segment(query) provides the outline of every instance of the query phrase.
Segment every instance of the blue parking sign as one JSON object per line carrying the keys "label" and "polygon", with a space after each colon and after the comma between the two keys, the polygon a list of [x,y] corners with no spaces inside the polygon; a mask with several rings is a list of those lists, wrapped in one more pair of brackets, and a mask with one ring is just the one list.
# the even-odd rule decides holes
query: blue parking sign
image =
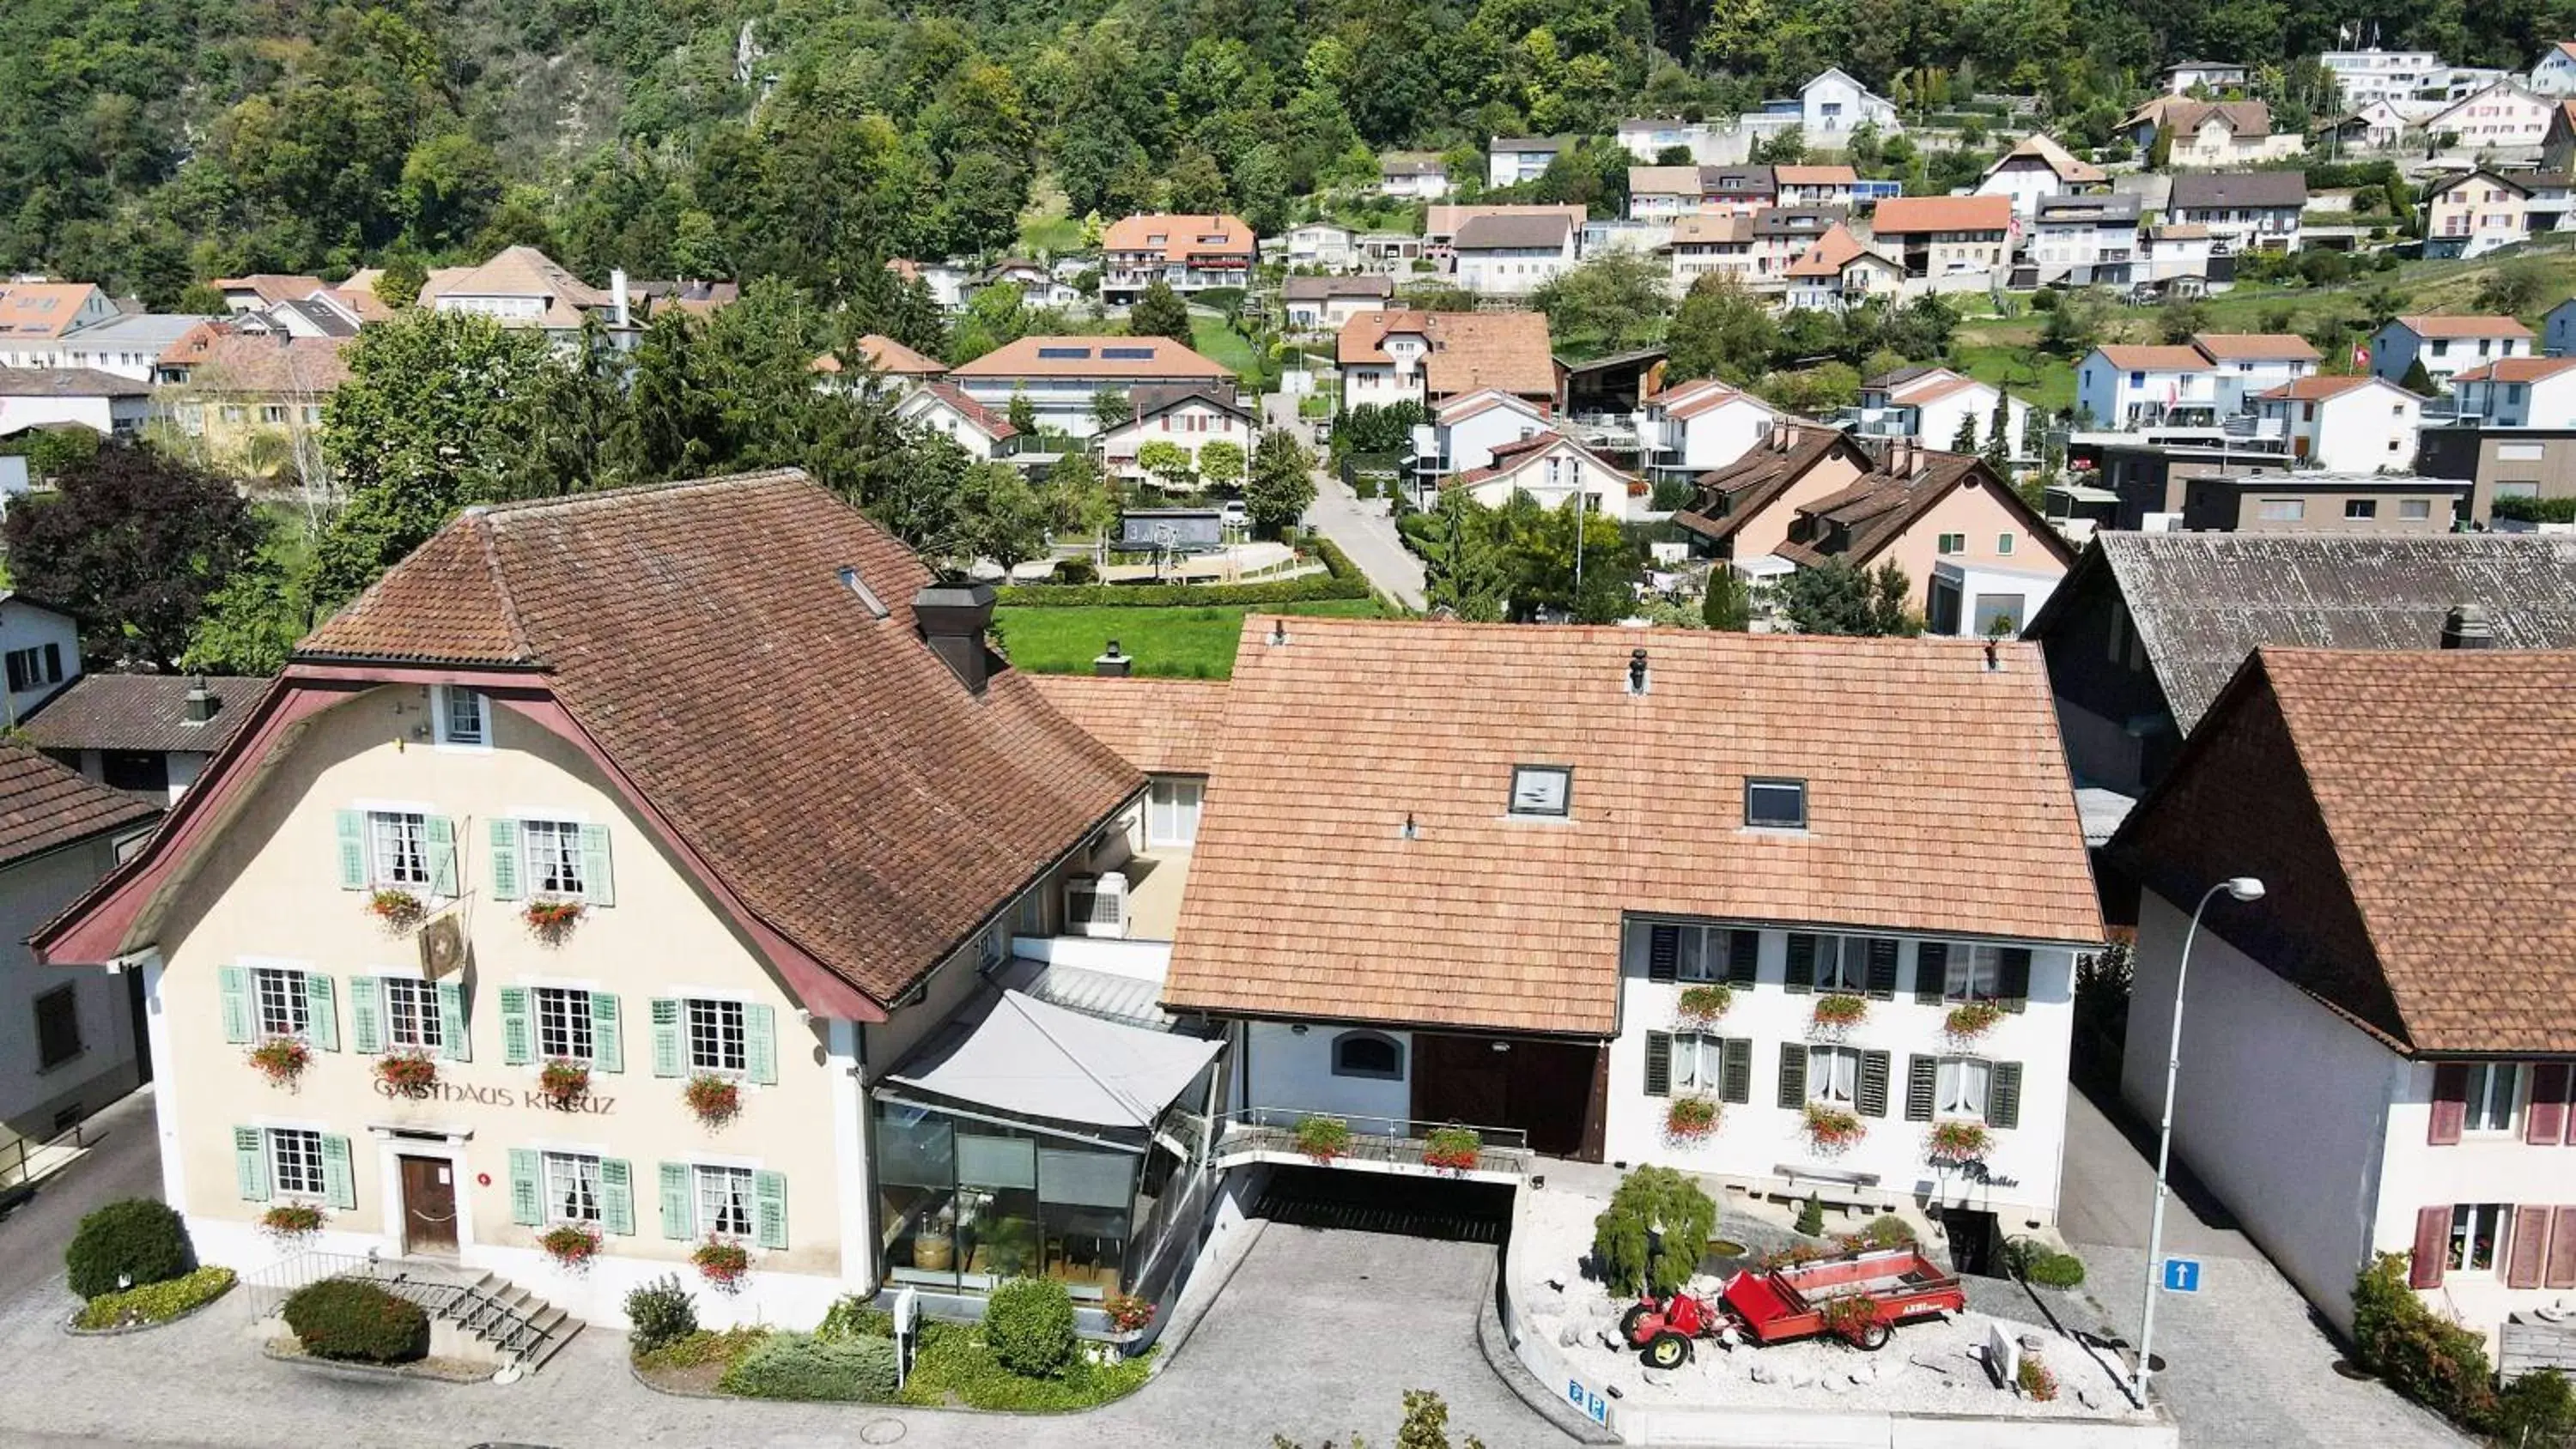
{"label": "blue parking sign", "polygon": [[2180,1257],[2168,1257],[2162,1263],[2162,1285],[2165,1291],[2181,1294],[2195,1294],[2198,1290],[2201,1266],[2199,1260]]}
{"label": "blue parking sign", "polygon": [[1590,1390],[1580,1379],[1569,1379],[1567,1392],[1569,1403],[1594,1422],[1606,1425],[1607,1403],[1601,1394]]}

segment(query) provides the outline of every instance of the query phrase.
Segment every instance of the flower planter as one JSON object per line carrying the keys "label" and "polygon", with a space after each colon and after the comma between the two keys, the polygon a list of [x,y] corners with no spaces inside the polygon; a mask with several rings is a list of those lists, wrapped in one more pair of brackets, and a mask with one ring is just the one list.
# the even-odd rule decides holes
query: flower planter
{"label": "flower planter", "polygon": [[1980,1039],[2000,1021],[2004,1013],[1999,1005],[1989,1002],[1975,1002],[1954,1007],[1946,1015],[1943,1028],[1945,1037],[1954,1044],[1964,1045]]}
{"label": "flower planter", "polygon": [[2016,1377],[2016,1385],[2022,1397],[2034,1402],[2053,1402],[2059,1395],[2059,1385],[2054,1375],[2037,1356],[2026,1352],[2020,1359]]}
{"label": "flower planter", "polygon": [[1131,1334],[1140,1332],[1151,1324],[1157,1312],[1155,1305],[1143,1298],[1131,1294],[1117,1293],[1109,1296],[1103,1303],[1103,1309],[1114,1330],[1121,1334]]}
{"label": "flower planter", "polygon": [[1349,1125],[1339,1118],[1312,1115],[1299,1119],[1294,1130],[1294,1138],[1296,1149],[1320,1165],[1327,1165],[1347,1152],[1350,1138]]}
{"label": "flower planter", "polygon": [[1664,1133],[1669,1142],[1679,1145],[1697,1144],[1712,1136],[1719,1125],[1722,1115],[1719,1105],[1714,1099],[1704,1096],[1689,1096],[1674,1100],[1668,1107]]}
{"label": "flower planter", "polygon": [[1805,1107],[1802,1129],[1812,1150],[1820,1155],[1835,1155],[1858,1143],[1865,1135],[1866,1129],[1860,1118],[1848,1111],[1810,1103]]}
{"label": "flower planter", "polygon": [[1820,1310],[1825,1330],[1855,1347],[1865,1346],[1870,1335],[1870,1330],[1881,1323],[1883,1310],[1877,1299],[1865,1293],[1831,1300]]}
{"label": "flower planter", "polygon": [[1731,1006],[1732,991],[1725,985],[1694,985],[1683,989],[1676,999],[1676,1023],[1687,1030],[1713,1025],[1723,1018]]}
{"label": "flower planter", "polygon": [[266,1209],[259,1224],[260,1232],[285,1247],[298,1244],[318,1233],[325,1226],[326,1218],[320,1208],[307,1204],[280,1204]]}
{"label": "flower planter", "polygon": [[742,1244],[724,1239],[711,1239],[698,1247],[692,1254],[692,1260],[705,1280],[720,1291],[730,1293],[738,1291],[750,1268],[748,1253]]}
{"label": "flower planter", "polygon": [[307,1044],[296,1038],[275,1038],[260,1043],[248,1052],[248,1060],[275,1086],[292,1087],[310,1064],[311,1054]]}
{"label": "flower planter", "polygon": [[537,1243],[558,1266],[566,1271],[577,1273],[586,1270],[601,1249],[601,1236],[597,1230],[583,1226],[567,1224],[552,1228],[538,1236]]}
{"label": "flower planter", "polygon": [[701,1123],[710,1128],[721,1128],[739,1115],[741,1103],[740,1088],[733,1080],[702,1072],[692,1078],[684,1089],[684,1100]]}
{"label": "flower planter", "polygon": [[523,920],[531,931],[544,940],[558,939],[585,915],[585,904],[579,900],[543,899],[529,902],[522,910]]}
{"label": "flower planter", "polygon": [[1937,1165],[1953,1167],[1984,1159],[1991,1147],[1990,1133],[1983,1125],[1971,1122],[1943,1122],[1933,1127],[1927,1149],[1927,1159]]}
{"label": "flower planter", "polygon": [[1845,1030],[1862,1022],[1868,1014],[1868,1000],[1862,996],[1838,992],[1819,997],[1813,1009],[1811,1023],[1816,1029],[1832,1032]]}
{"label": "flower planter", "polygon": [[397,931],[406,930],[418,925],[426,916],[426,905],[421,898],[407,891],[396,889],[380,889],[370,893],[365,908],[389,929]]}
{"label": "flower planter", "polygon": [[1450,1172],[1462,1172],[1476,1168],[1481,1154],[1481,1135],[1470,1128],[1440,1128],[1428,1133],[1422,1156],[1425,1165]]}
{"label": "flower planter", "polygon": [[378,1079],[399,1094],[414,1096],[422,1095],[436,1085],[438,1074],[435,1061],[424,1053],[415,1050],[392,1053],[378,1058],[375,1068]]}
{"label": "flower planter", "polygon": [[586,1094],[590,1081],[591,1067],[586,1063],[563,1059],[547,1061],[540,1072],[538,1089],[541,1099],[560,1110],[569,1110],[577,1105]]}

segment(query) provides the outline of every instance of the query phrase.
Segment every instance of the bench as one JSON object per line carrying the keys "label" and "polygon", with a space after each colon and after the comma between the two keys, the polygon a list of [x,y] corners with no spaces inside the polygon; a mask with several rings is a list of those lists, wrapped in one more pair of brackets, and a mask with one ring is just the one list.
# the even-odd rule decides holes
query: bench
{"label": "bench", "polygon": [[1882,1189],[1880,1173],[1823,1169],[1803,1165],[1775,1164],[1772,1177],[1751,1184],[1745,1189],[1752,1195],[1786,1203],[1800,1202],[1810,1195],[1817,1197],[1821,1205],[1843,1213],[1873,1214],[1895,1210],[1899,1205],[1899,1195]]}

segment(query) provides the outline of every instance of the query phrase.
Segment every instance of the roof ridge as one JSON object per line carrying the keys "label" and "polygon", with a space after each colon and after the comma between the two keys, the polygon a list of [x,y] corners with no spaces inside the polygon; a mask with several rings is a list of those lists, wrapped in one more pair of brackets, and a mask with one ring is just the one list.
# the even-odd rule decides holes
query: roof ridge
{"label": "roof ridge", "polygon": [[469,512],[464,521],[466,527],[476,536],[488,578],[514,649],[522,658],[536,659],[541,657],[530,639],[506,573],[498,557],[496,534],[482,516]]}
{"label": "roof ridge", "polygon": [[469,505],[461,516],[476,519],[575,509],[610,504],[645,495],[791,481],[816,482],[800,467],[790,465],[696,478],[665,480],[542,498],[507,500]]}

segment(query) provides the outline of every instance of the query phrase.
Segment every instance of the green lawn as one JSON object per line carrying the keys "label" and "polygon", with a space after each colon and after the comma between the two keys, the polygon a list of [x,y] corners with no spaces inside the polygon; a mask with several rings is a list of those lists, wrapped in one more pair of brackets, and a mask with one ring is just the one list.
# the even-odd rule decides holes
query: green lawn
{"label": "green lawn", "polygon": [[1342,617],[1379,617],[1385,612],[1375,600],[1335,600],[1253,608],[1245,606],[1116,607],[1002,607],[996,611],[995,629],[1015,667],[1039,673],[1087,673],[1109,640],[1115,639],[1141,675],[1223,679],[1230,676],[1244,617],[1253,612]]}
{"label": "green lawn", "polygon": [[1257,378],[1260,370],[1259,358],[1252,343],[1219,318],[1192,312],[1191,317],[1193,350],[1233,371],[1250,383]]}
{"label": "green lawn", "polygon": [[[1962,342],[1953,347],[1952,362],[1958,369],[1982,381],[2001,386],[2014,395],[2053,413],[2074,407],[2076,381],[2074,365],[2065,359],[2004,343],[1974,344]],[[2032,380],[2034,365],[2037,373],[2036,383]]]}

